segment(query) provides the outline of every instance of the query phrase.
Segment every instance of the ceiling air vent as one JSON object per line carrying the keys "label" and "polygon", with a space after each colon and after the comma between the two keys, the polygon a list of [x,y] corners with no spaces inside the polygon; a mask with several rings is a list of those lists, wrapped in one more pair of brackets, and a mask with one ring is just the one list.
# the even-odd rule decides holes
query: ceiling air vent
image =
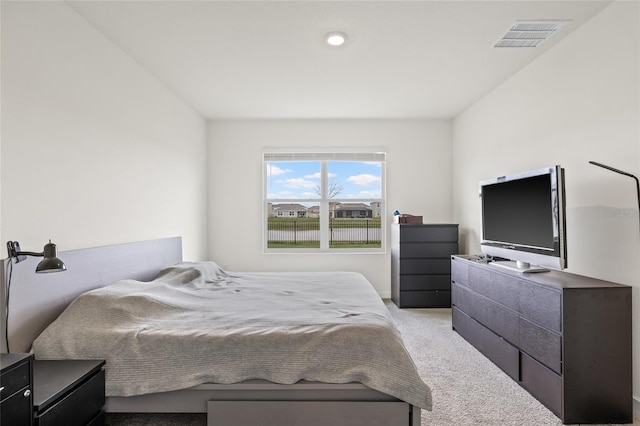
{"label": "ceiling air vent", "polygon": [[563,28],[570,21],[566,20],[539,20],[535,21],[517,21],[513,23],[506,33],[492,46],[497,48],[508,47],[536,47],[544,41]]}

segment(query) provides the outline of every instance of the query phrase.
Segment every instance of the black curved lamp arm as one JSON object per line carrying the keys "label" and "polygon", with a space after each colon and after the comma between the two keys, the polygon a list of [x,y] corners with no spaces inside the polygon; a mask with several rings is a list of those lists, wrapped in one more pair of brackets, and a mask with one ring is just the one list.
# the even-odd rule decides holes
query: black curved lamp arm
{"label": "black curved lamp arm", "polygon": [[636,183],[637,195],[638,203],[639,215],[640,217],[640,182],[638,178],[634,175],[630,173],[626,172],[604,164],[593,161],[589,161],[589,163],[606,169],[622,175],[628,176],[634,179]]}
{"label": "black curved lamp arm", "polygon": [[14,252],[13,253],[13,257],[24,256],[31,256],[42,257],[44,256],[44,252],[36,253],[37,252],[20,251],[16,251]]}
{"label": "black curved lamp arm", "polygon": [[24,259],[25,255],[26,256],[44,257],[44,252],[36,253],[38,252],[20,251],[20,247],[18,243],[9,241],[7,242],[8,256],[11,258],[17,258],[16,263]]}
{"label": "black curved lamp arm", "polygon": [[57,249],[55,244],[51,243],[51,241],[44,246],[43,252],[20,251],[20,244],[16,241],[8,241],[7,244],[8,255],[10,259],[15,259],[15,262],[18,263],[26,259],[26,256],[44,257],[44,258],[38,265],[36,269],[36,273],[58,272],[66,270],[66,266],[57,256]]}

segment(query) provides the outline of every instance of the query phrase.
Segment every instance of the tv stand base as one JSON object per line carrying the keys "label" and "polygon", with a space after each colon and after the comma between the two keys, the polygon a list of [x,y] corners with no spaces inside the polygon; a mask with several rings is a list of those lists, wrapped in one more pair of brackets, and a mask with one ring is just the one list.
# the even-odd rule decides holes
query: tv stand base
{"label": "tv stand base", "polygon": [[549,272],[549,269],[548,269],[525,262],[517,261],[494,261],[489,264],[508,269],[516,272],[525,273],[532,273]]}

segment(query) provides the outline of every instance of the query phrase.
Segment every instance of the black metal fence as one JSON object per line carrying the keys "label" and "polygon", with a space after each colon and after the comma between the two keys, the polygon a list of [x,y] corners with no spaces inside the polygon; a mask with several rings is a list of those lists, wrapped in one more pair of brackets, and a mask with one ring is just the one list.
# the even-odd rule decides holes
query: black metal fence
{"label": "black metal fence", "polygon": [[[269,218],[268,225],[268,248],[320,248],[320,224],[318,218],[301,218],[291,219]],[[381,247],[381,222],[379,218],[367,219],[336,219],[332,218],[329,222],[329,247],[334,248],[356,248],[360,247],[375,248]]]}

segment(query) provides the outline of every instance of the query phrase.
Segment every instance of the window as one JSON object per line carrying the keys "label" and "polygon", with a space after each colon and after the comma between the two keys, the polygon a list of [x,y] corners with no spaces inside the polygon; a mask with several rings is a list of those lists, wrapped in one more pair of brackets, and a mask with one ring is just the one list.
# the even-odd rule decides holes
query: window
{"label": "window", "polygon": [[376,152],[360,153],[263,153],[264,196],[264,249],[268,252],[384,252],[384,224],[385,153]]}

